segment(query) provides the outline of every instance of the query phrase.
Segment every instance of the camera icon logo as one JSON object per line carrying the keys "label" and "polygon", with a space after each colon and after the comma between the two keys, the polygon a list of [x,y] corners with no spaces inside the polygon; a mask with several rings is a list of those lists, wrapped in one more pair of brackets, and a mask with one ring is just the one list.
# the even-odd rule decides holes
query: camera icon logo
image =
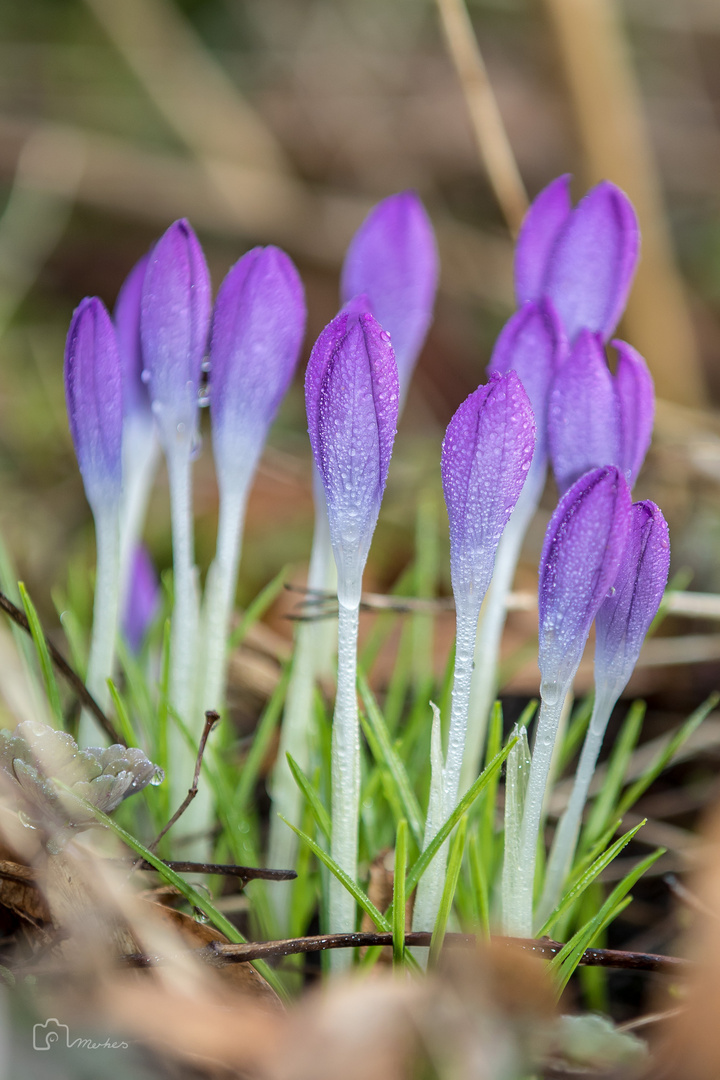
{"label": "camera icon logo", "polygon": [[69,1027],[55,1018],[50,1018],[43,1023],[38,1023],[33,1026],[33,1049],[40,1051],[48,1051],[56,1042],[64,1046],[69,1046]]}

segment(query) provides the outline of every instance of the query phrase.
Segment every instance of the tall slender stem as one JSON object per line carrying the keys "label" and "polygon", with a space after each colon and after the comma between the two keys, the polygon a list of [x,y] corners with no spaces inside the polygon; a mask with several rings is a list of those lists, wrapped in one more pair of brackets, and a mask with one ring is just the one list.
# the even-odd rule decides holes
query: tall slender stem
{"label": "tall slender stem", "polygon": [[556,830],[546,872],[542,896],[537,915],[543,922],[551,913],[558,903],[573,860],[587,796],[608,722],[618,696],[614,685],[597,687],[593,711],[584,742],[569,801]]}
{"label": "tall slender stem", "polygon": [[[109,705],[109,691],[106,680],[112,676],[118,618],[120,569],[119,509],[116,505],[98,507],[94,512],[96,540],[96,573],[92,633],[86,683],[88,689],[103,710]],[[80,718],[78,737],[79,745],[95,745],[107,742],[107,736],[99,735],[96,720],[84,709]]]}
{"label": "tall slender stem", "polygon": [[[332,828],[331,851],[332,857],[353,881],[357,876],[358,825],[360,804],[360,744],[356,685],[359,603],[348,607],[340,598],[338,628],[338,677],[332,736],[332,787],[331,810]],[[354,930],[356,905],[353,898],[336,878],[330,879],[329,908],[329,928],[331,933]],[[348,955],[332,961],[333,970],[346,969],[351,959]]]}

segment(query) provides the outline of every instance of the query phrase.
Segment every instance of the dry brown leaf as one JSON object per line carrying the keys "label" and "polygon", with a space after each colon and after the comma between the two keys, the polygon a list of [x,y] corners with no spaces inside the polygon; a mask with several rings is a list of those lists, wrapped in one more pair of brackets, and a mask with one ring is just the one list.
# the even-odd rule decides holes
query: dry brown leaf
{"label": "dry brown leaf", "polygon": [[0,903],[11,910],[20,917],[28,920],[35,924],[51,922],[51,918],[48,906],[36,883],[35,871],[29,867],[15,862],[3,859],[0,863]]}

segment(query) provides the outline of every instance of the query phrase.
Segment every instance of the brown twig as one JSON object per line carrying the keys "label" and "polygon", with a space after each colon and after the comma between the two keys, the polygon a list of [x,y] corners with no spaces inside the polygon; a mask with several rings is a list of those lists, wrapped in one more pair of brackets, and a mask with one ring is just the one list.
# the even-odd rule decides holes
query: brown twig
{"label": "brown twig", "polygon": [[[236,877],[244,881],[257,880],[267,880],[286,881],[296,879],[297,873],[293,870],[280,870],[239,865],[183,861],[171,861],[163,860],[165,866],[180,873],[192,873],[213,874]],[[158,872],[154,866],[141,860],[137,868],[141,870]]]}
{"label": "brown twig", "polygon": [[[53,662],[82,703],[95,718],[113,743],[126,745],[124,740],[116,730],[112,723],[89,691],[80,677],[68,663],[63,656],[48,638],[44,635],[49,654]],[[31,629],[26,615],[4,594],[0,591],[0,608],[19,626],[31,636]]]}
{"label": "brown twig", "polygon": [[220,718],[219,714],[213,710],[206,710],[205,715],[205,723],[199,744],[192,784],[187,793],[182,803],[154,840],[148,846],[149,851],[154,852],[160,841],[186,810],[197,794],[203,757],[209,735]]}

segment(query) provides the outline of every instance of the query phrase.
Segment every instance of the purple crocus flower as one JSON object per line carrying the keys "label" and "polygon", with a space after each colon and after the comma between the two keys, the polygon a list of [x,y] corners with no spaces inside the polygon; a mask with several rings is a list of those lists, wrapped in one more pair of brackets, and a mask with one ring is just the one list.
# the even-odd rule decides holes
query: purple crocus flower
{"label": "purple crocus flower", "polygon": [[278,247],[253,248],[232,267],[220,288],[213,313],[210,352],[210,392],[213,444],[216,466],[221,484],[246,481],[253,474],[269,428],[295,371],[304,334],[306,311],[302,284],[292,261]]}
{"label": "purple crocus flower", "polygon": [[193,440],[197,426],[198,395],[203,357],[206,351],[210,313],[210,283],[206,262],[200,245],[188,222],[183,219],[171,225],[155,246],[150,256],[142,288],[141,323],[142,348],[152,404],[166,451],[175,443]]}
{"label": "purple crocus flower", "polygon": [[478,611],[491,580],[496,548],[525,482],[535,449],[535,424],[529,399],[516,373],[510,370],[506,375],[492,374],[487,385],[482,385],[463,402],[450,421],[443,444],[441,466],[444,493],[449,517],[452,585],[458,609],[467,606]]}
{"label": "purple crocus flower", "polygon": [[537,198],[528,211],[517,244],[515,273],[517,298],[520,303],[547,297],[552,300],[572,343],[582,328],[601,334],[604,341],[611,336],[623,311],[638,258],[639,232],[634,210],[626,195],[612,183],[603,181],[591,190],[573,210],[569,196],[569,176],[563,176],[552,182]]}
{"label": "purple crocus flower", "polygon": [[123,413],[121,367],[115,331],[111,320],[102,302],[96,298],[85,298],[74,312],[67,338],[64,370],[66,398],[71,433],[88,500],[95,514],[99,508],[119,503],[122,485],[122,427]]}
{"label": "purple crocus flower", "polygon": [[135,653],[139,652],[149,627],[158,611],[160,599],[160,592],[157,573],[150,555],[146,547],[141,544],[135,548],[131,564],[129,580],[129,590],[122,624],[125,637],[131,650]]}
{"label": "purple crocus flower", "polygon": [[631,514],[631,498],[627,483],[617,467],[608,466],[587,472],[562,497],[552,517],[545,536],[539,571],[539,663],[543,684],[549,694],[554,686],[557,693],[564,693],[578,666],[593,620],[617,576],[629,534]]}
{"label": "purple crocus flower", "polygon": [[622,342],[612,342],[618,350],[618,373],[614,378],[607,365],[601,336],[585,330],[578,335],[570,356],[555,375],[551,391],[548,427],[550,452],[558,488],[563,492],[580,476],[592,468],[608,464],[616,464],[632,486],[642,464],[650,441],[654,409],[654,393],[652,380],[644,360],[634,349]]}
{"label": "purple crocus flower", "polygon": [[595,658],[596,682],[612,686],[613,695],[617,698],[629,680],[651,623],[657,613],[667,583],[670,557],[668,526],[660,509],[652,501],[641,501],[633,504],[628,539],[619,570],[609,595],[603,600],[596,617],[596,643]]}
{"label": "purple crocus flower", "polygon": [[422,203],[414,191],[406,191],[387,198],[374,207],[351,241],[343,266],[341,285],[341,295],[343,304],[364,293],[369,304],[368,309],[392,338],[401,391],[403,398],[430,323],[438,279],[438,257],[433,229]]}
{"label": "purple crocus flower", "polygon": [[338,567],[339,590],[347,592],[351,605],[359,600],[360,580],[382,501],[397,424],[399,393],[397,369],[389,335],[369,313],[357,315],[341,312],[322,332],[313,349],[307,368],[305,387],[309,434],[315,462],[323,483],[327,506],[332,545]]}
{"label": "purple crocus flower", "polygon": [[149,373],[143,378],[144,367],[140,328],[142,290],[150,256],[145,255],[134,266],[125,280],[118,295],[114,311],[114,321],[123,373],[123,409],[125,417],[141,416],[146,423],[153,423],[147,382]]}

